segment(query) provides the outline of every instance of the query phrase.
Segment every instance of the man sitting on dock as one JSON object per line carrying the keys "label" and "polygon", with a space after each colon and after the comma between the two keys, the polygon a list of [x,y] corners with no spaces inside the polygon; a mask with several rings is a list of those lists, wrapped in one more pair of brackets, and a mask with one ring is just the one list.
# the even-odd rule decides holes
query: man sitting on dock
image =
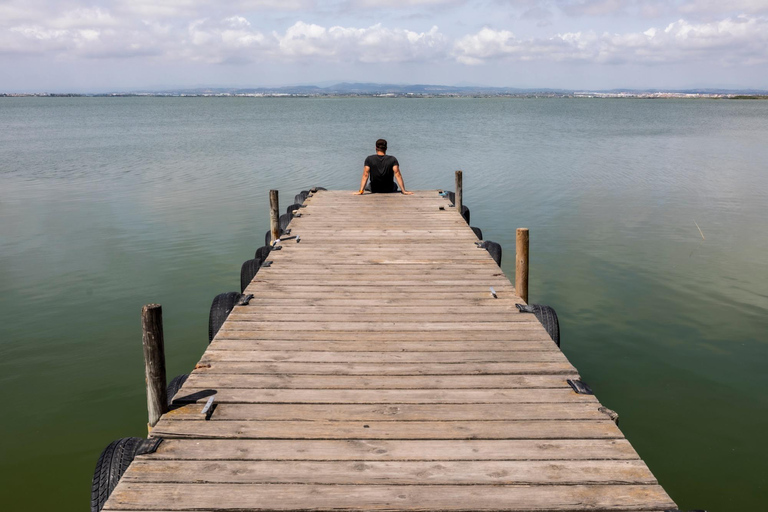
{"label": "man sitting on dock", "polygon": [[403,194],[411,196],[412,192],[406,191],[401,173],[399,167],[399,162],[394,156],[386,155],[387,147],[387,141],[383,139],[378,139],[375,144],[376,150],[376,154],[368,156],[365,161],[360,190],[354,194],[363,195],[366,189],[366,184],[370,177],[370,191],[373,193],[389,193],[398,192],[398,189],[393,180],[396,179]]}

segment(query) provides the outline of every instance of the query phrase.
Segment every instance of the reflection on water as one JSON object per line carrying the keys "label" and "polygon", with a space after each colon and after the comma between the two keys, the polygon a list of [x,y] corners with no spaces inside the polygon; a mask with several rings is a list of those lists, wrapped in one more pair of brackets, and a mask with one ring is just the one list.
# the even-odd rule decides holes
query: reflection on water
{"label": "reflection on water", "polygon": [[15,508],[81,510],[88,497],[91,472],[101,448],[117,437],[146,434],[139,312],[143,303],[160,302],[164,305],[170,377],[190,370],[206,346],[208,308],[214,294],[237,289],[239,265],[252,255],[268,226],[268,188],[279,188],[285,207],[299,190],[315,185],[351,189],[357,186],[363,160],[379,137],[387,138],[411,189],[452,188],[454,168],[464,169],[465,203],[471,208],[473,224],[506,249],[505,273],[513,277],[514,228],[531,228],[531,301],[553,305],[560,316],[564,350],[605,405],[620,412],[622,429],[681,508],[705,508],[714,512],[754,508],[768,500],[765,431],[767,427],[768,290],[768,102],[722,101],[439,99],[419,100],[361,99],[3,98],[0,103],[0,379],[7,406],[0,447],[0,473]]}

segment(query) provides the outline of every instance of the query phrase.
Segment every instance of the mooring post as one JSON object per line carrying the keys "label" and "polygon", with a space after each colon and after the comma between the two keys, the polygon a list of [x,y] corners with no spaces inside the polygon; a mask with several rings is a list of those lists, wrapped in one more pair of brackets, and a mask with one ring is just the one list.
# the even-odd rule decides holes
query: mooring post
{"label": "mooring post", "polygon": [[515,278],[515,290],[518,295],[524,302],[528,303],[528,286],[529,264],[529,232],[528,228],[518,228],[516,232],[516,255]]}
{"label": "mooring post", "polygon": [[270,227],[271,231],[272,241],[274,241],[278,239],[280,235],[279,230],[279,207],[278,190],[273,190],[269,191],[270,207]]}
{"label": "mooring post", "polygon": [[148,412],[148,428],[150,432],[164,413],[168,412],[168,408],[164,343],[161,304],[147,304],[142,309],[143,349],[144,353]]}
{"label": "mooring post", "polygon": [[463,174],[461,170],[457,170],[455,173],[455,207],[461,216],[462,215],[463,197]]}

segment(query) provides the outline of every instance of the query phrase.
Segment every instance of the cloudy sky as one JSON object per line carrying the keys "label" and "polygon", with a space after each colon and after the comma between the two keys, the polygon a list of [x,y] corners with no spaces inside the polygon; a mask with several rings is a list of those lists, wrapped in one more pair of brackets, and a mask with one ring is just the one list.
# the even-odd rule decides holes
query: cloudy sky
{"label": "cloudy sky", "polygon": [[474,84],[520,87],[555,87],[580,89],[721,87],[768,89],[768,0],[217,0],[0,0],[0,91],[93,91],[206,86],[254,86],[355,81],[397,83]]}

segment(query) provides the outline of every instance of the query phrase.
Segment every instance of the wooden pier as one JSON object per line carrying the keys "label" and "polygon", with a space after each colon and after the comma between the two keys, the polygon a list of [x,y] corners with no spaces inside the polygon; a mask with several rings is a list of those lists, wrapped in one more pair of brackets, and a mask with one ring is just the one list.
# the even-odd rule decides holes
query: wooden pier
{"label": "wooden pier", "polygon": [[[149,436],[163,439],[156,452],[136,457],[111,495],[103,510],[144,511],[348,510],[455,511],[662,511],[677,508],[593,395],[575,393],[566,381],[580,377],[532,313],[519,313],[514,304],[524,302],[486,250],[476,247],[477,238],[457,210],[435,191],[355,196],[349,191],[320,191],[309,197],[289,228],[301,239],[281,242],[282,250],[270,252],[271,267],[261,268],[245,292],[255,295],[248,305],[235,307],[175,399],[176,408],[163,415]],[[207,418],[200,411],[213,394],[215,409]]]}

